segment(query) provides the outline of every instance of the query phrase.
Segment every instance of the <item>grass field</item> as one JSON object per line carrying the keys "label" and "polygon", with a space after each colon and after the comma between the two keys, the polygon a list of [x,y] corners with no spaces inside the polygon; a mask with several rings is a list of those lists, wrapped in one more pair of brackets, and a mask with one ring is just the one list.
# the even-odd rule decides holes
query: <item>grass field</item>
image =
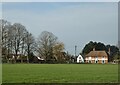
{"label": "grass field", "polygon": [[103,83],[118,82],[118,65],[106,64],[3,64],[3,78],[2,82],[5,83],[80,83],[86,83],[90,82],[95,83]]}

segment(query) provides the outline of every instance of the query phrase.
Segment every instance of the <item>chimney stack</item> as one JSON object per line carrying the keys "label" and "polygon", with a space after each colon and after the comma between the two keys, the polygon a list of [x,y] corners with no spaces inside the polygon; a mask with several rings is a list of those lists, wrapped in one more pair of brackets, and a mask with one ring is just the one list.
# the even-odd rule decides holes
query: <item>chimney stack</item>
{"label": "chimney stack", "polygon": [[108,53],[110,56],[110,51],[111,53],[110,48],[109,46]]}
{"label": "chimney stack", "polygon": [[93,48],[93,51],[95,51],[95,48]]}

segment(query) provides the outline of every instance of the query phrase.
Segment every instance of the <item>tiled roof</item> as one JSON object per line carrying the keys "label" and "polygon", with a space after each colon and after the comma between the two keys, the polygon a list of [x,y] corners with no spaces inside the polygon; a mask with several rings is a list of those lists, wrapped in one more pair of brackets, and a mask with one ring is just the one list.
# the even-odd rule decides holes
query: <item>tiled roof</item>
{"label": "tiled roof", "polygon": [[106,52],[104,51],[93,51],[89,52],[86,56],[86,57],[91,56],[108,56]]}

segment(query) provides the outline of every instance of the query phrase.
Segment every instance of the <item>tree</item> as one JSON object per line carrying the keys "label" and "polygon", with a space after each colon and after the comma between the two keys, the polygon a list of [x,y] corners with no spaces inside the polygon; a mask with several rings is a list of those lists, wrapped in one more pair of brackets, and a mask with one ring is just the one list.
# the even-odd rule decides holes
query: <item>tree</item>
{"label": "tree", "polygon": [[105,50],[106,52],[106,45],[105,47],[104,43],[99,42],[95,44],[95,49],[99,51],[100,50]]}
{"label": "tree", "polygon": [[[34,48],[34,42],[35,42],[34,38],[32,34],[28,32],[24,26],[18,23],[14,23],[16,24],[13,24],[13,30],[12,28],[13,32],[12,35],[13,33],[13,39],[12,39],[14,43],[13,42],[14,51],[17,57],[18,53],[19,53],[23,55],[25,55],[26,53],[27,57],[28,58],[26,58],[28,63],[29,63],[29,59],[30,53],[34,53],[32,52]],[[23,62],[22,55],[21,57],[21,62]],[[16,56],[15,59],[16,61]]]}
{"label": "tree", "polygon": [[26,37],[27,31],[28,30],[24,29],[23,33],[22,37],[23,36],[21,44],[21,50],[20,51],[22,52],[19,52],[23,55],[19,57],[21,57],[21,63],[23,63],[23,58],[26,52]]}
{"label": "tree", "polygon": [[31,57],[31,52],[33,54],[32,50],[33,52],[34,50],[34,45],[35,41],[33,35],[31,33],[27,32],[26,35],[25,41],[27,54],[27,61],[29,64],[29,57]]}
{"label": "tree", "polygon": [[32,52],[34,47],[34,46],[33,42],[34,44],[34,38],[31,33],[30,33],[26,30],[25,26],[21,25],[23,24],[17,23],[11,24],[11,23],[5,20],[0,20],[1,21],[2,29],[2,55],[4,55],[4,59],[8,62],[9,62],[9,59],[12,58],[12,55],[16,55],[13,57],[15,57],[14,61],[15,59],[15,63],[18,55],[19,54],[20,54],[21,60],[22,63],[23,61],[22,56],[23,56],[27,55],[28,57],[27,56],[28,63],[29,61],[28,56],[29,58],[30,53],[34,53]]}
{"label": "tree", "polygon": [[57,38],[53,33],[45,31],[43,31],[39,37],[38,40],[38,51],[40,56],[44,57],[46,61],[52,61],[50,60],[54,59],[53,54],[53,48],[56,43],[57,39]]}
{"label": "tree", "polygon": [[114,57],[119,53],[119,48],[117,46],[111,45],[113,46],[109,45],[106,45],[106,52],[108,52],[109,50],[107,49],[111,49],[110,50],[109,61],[113,61]]}
{"label": "tree", "polygon": [[16,63],[16,59],[18,55],[18,51],[20,53],[22,42],[23,44],[24,33],[25,27],[22,25],[18,23],[14,23],[16,24],[13,24],[12,29],[12,34],[13,38],[12,36],[13,43],[13,47],[15,55],[15,61]]}
{"label": "tree", "polygon": [[1,24],[2,29],[1,27],[1,29],[2,33],[1,31],[2,41],[2,48],[1,46],[2,50],[2,55],[4,55],[3,59],[4,59],[8,62],[9,62],[8,57],[9,59],[10,49],[10,41],[9,41],[11,36],[10,35],[9,30],[11,27],[11,26],[10,22],[9,22],[5,20],[2,19],[0,20]]}
{"label": "tree", "polygon": [[64,44],[62,42],[58,42],[54,45],[53,50],[53,52],[54,56],[58,62],[63,62],[65,59],[65,55],[63,51],[64,49]]}
{"label": "tree", "polygon": [[82,51],[82,54],[87,54],[91,51],[92,51],[94,47],[95,49],[96,50],[100,51],[101,50],[105,50],[106,52],[106,47],[103,43],[99,42],[98,43],[96,42],[91,41],[87,44],[86,44]]}
{"label": "tree", "polygon": [[87,54],[94,49],[92,48],[95,48],[96,42],[91,41],[87,44],[86,44],[82,51],[83,56],[84,55]]}

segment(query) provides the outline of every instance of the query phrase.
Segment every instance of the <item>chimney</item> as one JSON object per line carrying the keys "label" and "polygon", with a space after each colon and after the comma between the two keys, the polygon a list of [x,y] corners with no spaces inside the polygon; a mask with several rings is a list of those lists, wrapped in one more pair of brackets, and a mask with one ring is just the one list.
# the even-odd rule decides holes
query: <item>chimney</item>
{"label": "chimney", "polygon": [[110,56],[110,48],[109,46],[108,53]]}
{"label": "chimney", "polygon": [[95,51],[95,48],[93,48],[93,51]]}

